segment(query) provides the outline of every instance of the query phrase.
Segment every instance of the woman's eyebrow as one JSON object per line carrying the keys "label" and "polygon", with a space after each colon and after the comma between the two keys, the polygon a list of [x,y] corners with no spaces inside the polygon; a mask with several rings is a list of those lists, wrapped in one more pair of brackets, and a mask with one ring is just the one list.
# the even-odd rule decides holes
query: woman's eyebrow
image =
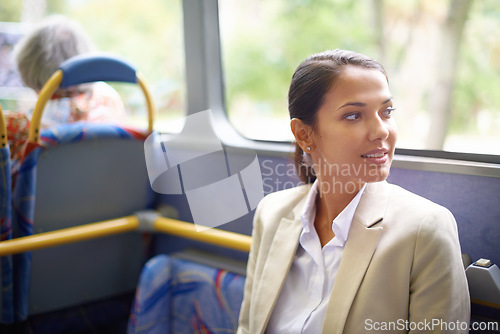
{"label": "woman's eyebrow", "polygon": [[381,105],[383,105],[389,102],[394,98],[392,96],[387,99],[388,100],[383,101]]}
{"label": "woman's eyebrow", "polygon": [[365,103],[359,102],[349,102],[345,104],[338,108],[338,110],[347,106],[352,106],[365,107],[366,105]]}
{"label": "woman's eyebrow", "polygon": [[[348,106],[352,106],[365,107],[366,105],[366,103],[360,102],[349,102],[345,104],[338,108],[338,110],[344,107]],[[382,102],[381,105],[383,105],[389,102],[394,98],[392,96]]]}

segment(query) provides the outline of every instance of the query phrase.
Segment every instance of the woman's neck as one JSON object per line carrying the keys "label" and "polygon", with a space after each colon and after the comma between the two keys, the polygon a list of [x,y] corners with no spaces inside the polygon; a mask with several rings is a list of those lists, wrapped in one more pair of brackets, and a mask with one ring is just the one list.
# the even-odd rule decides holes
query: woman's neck
{"label": "woman's neck", "polygon": [[320,239],[322,247],[335,236],[332,230],[332,222],[344,209],[349,204],[359,191],[363,187],[364,183],[354,184],[348,188],[346,187],[336,189],[332,187],[331,183],[325,183],[318,179],[318,193],[316,201],[316,216],[314,225]]}

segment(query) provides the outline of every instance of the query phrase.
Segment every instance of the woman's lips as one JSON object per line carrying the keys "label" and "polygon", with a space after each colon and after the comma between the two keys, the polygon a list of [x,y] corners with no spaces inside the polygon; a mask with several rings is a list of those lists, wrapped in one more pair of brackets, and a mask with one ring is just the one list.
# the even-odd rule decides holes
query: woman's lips
{"label": "woman's lips", "polygon": [[380,150],[374,150],[366,153],[362,155],[362,159],[363,158],[367,161],[374,164],[383,164],[387,162],[389,158],[387,152],[388,154],[388,150],[384,149]]}

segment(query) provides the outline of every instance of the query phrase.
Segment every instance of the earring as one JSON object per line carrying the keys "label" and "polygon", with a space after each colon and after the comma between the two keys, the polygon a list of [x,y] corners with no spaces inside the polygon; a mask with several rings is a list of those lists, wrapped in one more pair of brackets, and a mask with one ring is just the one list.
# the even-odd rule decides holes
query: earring
{"label": "earring", "polygon": [[306,150],[309,151],[312,149],[308,146],[307,148],[306,146]]}

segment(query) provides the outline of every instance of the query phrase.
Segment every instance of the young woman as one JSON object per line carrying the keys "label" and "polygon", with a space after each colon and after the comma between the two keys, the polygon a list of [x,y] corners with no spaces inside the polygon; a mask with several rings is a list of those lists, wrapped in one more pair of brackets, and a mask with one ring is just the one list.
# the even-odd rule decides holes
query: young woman
{"label": "young woman", "polygon": [[308,184],[268,195],[259,204],[254,219],[252,248],[249,256],[244,298],[240,314],[238,333],[396,333],[411,332],[442,333],[453,326],[453,333],[468,332],[470,308],[468,291],[455,220],[447,209],[385,181],[392,163],[397,135],[397,128],[392,114],[395,109],[386,74],[381,64],[363,55],[341,49],[313,55],[300,64],[293,76],[289,92],[289,108],[292,131],[297,142],[296,163],[299,175]]}

